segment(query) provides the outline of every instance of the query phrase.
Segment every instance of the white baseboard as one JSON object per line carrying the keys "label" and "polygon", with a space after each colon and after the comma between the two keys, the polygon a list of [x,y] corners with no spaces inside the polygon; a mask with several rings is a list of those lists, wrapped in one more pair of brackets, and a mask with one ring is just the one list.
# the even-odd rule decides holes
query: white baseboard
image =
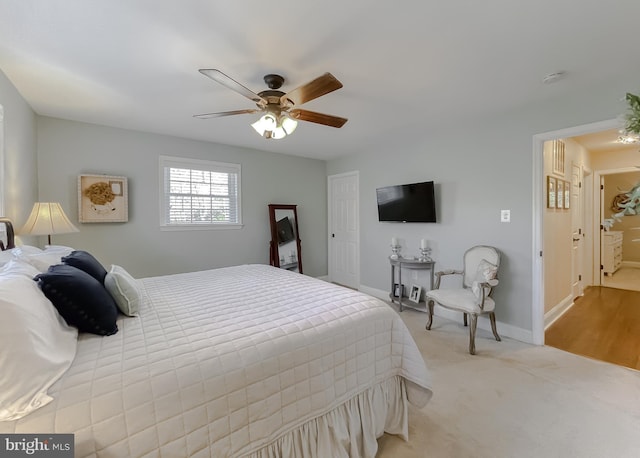
{"label": "white baseboard", "polygon": [[[530,344],[534,343],[532,331],[497,321],[496,325],[499,335]],[[434,309],[434,316],[444,318],[453,321],[457,321],[462,322],[462,313],[446,309],[437,305]],[[385,301],[389,301],[389,291],[381,290],[364,285],[360,285],[359,290],[365,293]],[[491,327],[490,320],[484,316],[479,316],[477,326],[480,329],[491,332]]]}
{"label": "white baseboard", "polygon": [[565,313],[574,305],[574,301],[572,299],[572,294],[566,297],[549,311],[545,313],[544,318],[544,328],[545,330],[551,325]]}
{"label": "white baseboard", "polygon": [[622,267],[640,268],[640,262],[634,261],[622,261],[621,266]]}
{"label": "white baseboard", "polygon": [[324,276],[314,277],[320,280],[322,280],[328,282],[329,280],[329,276],[327,275],[322,275]]}

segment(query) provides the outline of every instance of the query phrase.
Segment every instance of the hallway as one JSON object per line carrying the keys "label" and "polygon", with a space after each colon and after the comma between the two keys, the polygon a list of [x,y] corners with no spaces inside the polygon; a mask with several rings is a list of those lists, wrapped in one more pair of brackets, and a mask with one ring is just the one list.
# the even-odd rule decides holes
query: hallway
{"label": "hallway", "polygon": [[545,331],[545,344],[565,351],[635,369],[640,371],[640,291],[633,291],[603,287],[592,286],[586,290],[584,296],[578,298],[571,308]]}

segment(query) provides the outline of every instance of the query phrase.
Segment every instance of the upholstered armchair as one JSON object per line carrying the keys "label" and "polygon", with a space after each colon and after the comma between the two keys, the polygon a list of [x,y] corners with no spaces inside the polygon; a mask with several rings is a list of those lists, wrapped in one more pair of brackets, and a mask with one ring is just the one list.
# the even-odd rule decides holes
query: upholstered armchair
{"label": "upholstered armchair", "polygon": [[[501,341],[496,329],[495,310],[495,303],[492,297],[493,288],[498,285],[497,275],[500,262],[500,255],[497,249],[489,246],[479,245],[471,248],[465,252],[463,259],[463,270],[452,270],[436,272],[436,278],[434,289],[426,293],[429,317],[425,328],[430,331],[433,319],[434,304],[463,313],[464,325],[467,326],[467,316],[470,320],[469,329],[470,336],[469,345],[469,354],[475,354],[475,337],[478,315],[489,314],[492,330],[496,340]],[[440,289],[441,278],[447,275],[462,275],[462,287],[455,289]]]}

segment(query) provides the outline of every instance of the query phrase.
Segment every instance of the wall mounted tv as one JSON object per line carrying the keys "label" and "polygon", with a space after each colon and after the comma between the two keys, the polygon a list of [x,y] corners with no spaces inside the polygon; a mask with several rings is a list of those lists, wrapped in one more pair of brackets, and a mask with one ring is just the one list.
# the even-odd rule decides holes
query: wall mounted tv
{"label": "wall mounted tv", "polygon": [[436,222],[436,210],[434,192],[434,181],[423,182],[383,187],[376,190],[379,221],[400,222]]}

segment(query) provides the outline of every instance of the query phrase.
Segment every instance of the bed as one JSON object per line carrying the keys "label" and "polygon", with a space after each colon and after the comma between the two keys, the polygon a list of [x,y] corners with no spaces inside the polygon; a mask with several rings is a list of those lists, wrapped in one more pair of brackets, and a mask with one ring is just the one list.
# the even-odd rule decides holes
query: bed
{"label": "bed", "polygon": [[430,376],[421,355],[403,322],[387,304],[367,295],[306,276],[265,265],[245,265],[198,272],[139,279],[135,283],[141,298],[137,316],[117,316],[118,331],[108,337],[79,332],[73,361],[47,389],[48,403],[17,420],[0,421],[0,433],[75,433],[75,456],[118,457],[128,456],[297,457],[376,456],[377,440],[385,431],[408,439],[408,402],[422,408],[432,396]]}

